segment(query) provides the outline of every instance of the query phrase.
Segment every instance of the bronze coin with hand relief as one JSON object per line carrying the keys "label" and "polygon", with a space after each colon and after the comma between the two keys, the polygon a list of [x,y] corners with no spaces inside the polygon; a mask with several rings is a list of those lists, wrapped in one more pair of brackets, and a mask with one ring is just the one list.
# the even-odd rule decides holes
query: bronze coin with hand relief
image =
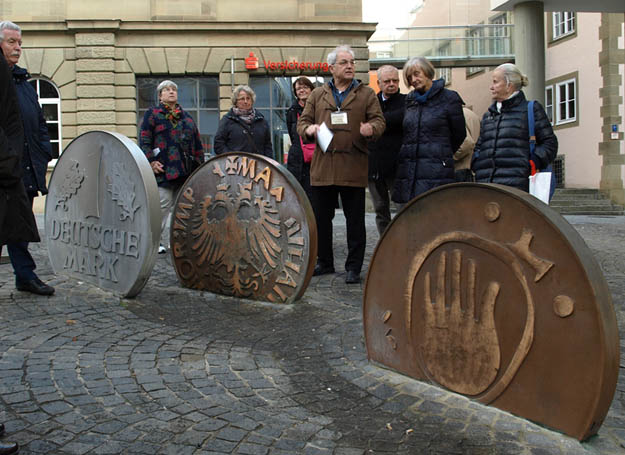
{"label": "bronze coin with hand relief", "polygon": [[387,229],[376,248],[369,267],[364,296],[364,326],[369,359],[408,375],[562,431],[581,440],[595,434],[606,415],[615,391],[619,361],[619,342],[615,314],[607,284],[593,255],[574,228],[556,212],[529,194],[503,186],[464,183],[440,187],[415,199],[402,210]]}

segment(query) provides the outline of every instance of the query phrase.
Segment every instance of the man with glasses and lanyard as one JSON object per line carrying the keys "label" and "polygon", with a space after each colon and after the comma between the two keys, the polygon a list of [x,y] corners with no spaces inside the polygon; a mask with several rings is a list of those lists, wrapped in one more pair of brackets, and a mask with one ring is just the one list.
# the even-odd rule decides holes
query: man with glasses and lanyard
{"label": "man with glasses and lanyard", "polygon": [[348,249],[348,255],[345,263],[346,283],[359,283],[366,243],[365,216],[365,189],[368,183],[368,157],[367,142],[378,139],[385,130],[385,120],[375,93],[372,89],[355,79],[355,58],[353,50],[348,46],[339,46],[326,57],[333,79],[321,87],[316,88],[309,97],[297,126],[297,132],[307,142],[314,142],[321,129],[327,127],[333,135],[325,150],[317,143],[311,164],[310,172],[312,203],[318,230],[318,256],[313,275],[334,273],[332,220],[334,216],[336,199],[340,195],[346,221]]}

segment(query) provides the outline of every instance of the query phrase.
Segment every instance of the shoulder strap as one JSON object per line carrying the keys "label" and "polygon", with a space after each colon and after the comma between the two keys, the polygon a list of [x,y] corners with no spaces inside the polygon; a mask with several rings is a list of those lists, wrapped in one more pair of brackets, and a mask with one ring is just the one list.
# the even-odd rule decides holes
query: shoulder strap
{"label": "shoulder strap", "polygon": [[534,125],[534,100],[528,101],[528,126],[529,136],[530,152],[533,156],[535,149],[536,143],[536,139]]}

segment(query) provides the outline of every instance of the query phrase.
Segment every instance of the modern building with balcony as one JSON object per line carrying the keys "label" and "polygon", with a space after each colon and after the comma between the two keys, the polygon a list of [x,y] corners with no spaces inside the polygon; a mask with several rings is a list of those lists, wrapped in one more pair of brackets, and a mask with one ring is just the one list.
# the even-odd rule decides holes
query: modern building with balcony
{"label": "modern building with balcony", "polygon": [[[545,106],[559,140],[559,151],[556,166],[559,187],[600,189],[621,205],[625,202],[624,180],[625,174],[625,115],[623,98],[625,83],[624,4],[613,0],[592,2],[549,0],[532,2],[493,0],[481,0],[477,2],[460,2],[453,0],[423,0],[415,10],[413,24],[394,40],[379,39],[375,34],[370,43],[370,62],[372,69],[388,63],[401,67],[408,57],[421,55],[431,60],[450,88],[459,92],[466,104],[481,116],[491,103],[488,89],[493,68],[504,62],[515,62],[530,79],[530,86],[524,89],[528,98],[537,99]],[[386,53],[379,53],[376,49],[386,49]]]}

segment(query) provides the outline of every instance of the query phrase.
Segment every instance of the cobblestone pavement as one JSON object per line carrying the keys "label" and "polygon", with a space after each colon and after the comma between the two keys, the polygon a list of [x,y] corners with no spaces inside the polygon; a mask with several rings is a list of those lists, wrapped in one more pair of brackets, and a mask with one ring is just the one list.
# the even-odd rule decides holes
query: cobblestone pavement
{"label": "cobblestone pavement", "polygon": [[[621,336],[621,375],[613,404],[599,435],[582,444],[575,440],[513,416],[367,363],[362,327],[362,286],[344,284],[344,273],[313,278],[302,302],[287,306],[250,303],[180,288],[169,258],[159,255],[152,277],[136,299],[120,299],[93,286],[52,275],[44,245],[32,245],[41,277],[58,289],[52,298],[38,297],[15,291],[10,264],[0,266],[0,420],[6,424],[8,440],[20,442],[23,454],[213,454],[321,454],[354,455],[377,453],[422,454],[625,454],[625,218],[569,218],[597,256],[613,292]],[[336,241],[339,270],[345,256],[344,220],[337,215]],[[367,215],[369,258],[377,238],[372,215]]]}

